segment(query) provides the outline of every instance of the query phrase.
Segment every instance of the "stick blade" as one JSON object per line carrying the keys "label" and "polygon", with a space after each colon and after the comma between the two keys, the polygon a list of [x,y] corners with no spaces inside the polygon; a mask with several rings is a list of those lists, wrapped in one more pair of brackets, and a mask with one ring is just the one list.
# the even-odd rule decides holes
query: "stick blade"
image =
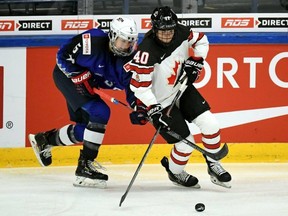
{"label": "stick blade", "polygon": [[220,160],[225,157],[228,153],[229,152],[228,145],[225,143],[221,149],[216,153],[214,154],[215,158],[214,159],[216,160]]}

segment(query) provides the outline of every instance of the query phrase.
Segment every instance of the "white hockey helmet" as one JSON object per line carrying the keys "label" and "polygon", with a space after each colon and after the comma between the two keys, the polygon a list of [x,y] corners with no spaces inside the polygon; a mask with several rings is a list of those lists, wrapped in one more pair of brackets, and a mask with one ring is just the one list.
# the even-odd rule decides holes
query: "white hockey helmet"
{"label": "white hockey helmet", "polygon": [[[138,35],[137,26],[134,20],[131,18],[119,16],[113,19],[110,24],[109,39],[110,39],[109,46],[113,53],[119,56],[128,56],[132,54],[135,50],[137,46]],[[115,42],[118,37],[119,37],[132,43],[129,49],[124,51],[122,50],[117,49],[116,45],[115,47]]]}

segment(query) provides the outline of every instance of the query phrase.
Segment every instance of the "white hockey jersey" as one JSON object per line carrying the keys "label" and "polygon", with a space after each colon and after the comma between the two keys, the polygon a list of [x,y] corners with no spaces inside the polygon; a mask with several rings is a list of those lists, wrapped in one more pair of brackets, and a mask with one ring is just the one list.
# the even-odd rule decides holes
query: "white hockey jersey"
{"label": "white hockey jersey", "polygon": [[206,58],[209,48],[209,43],[207,38],[203,33],[195,32],[178,23],[173,41],[169,46],[164,46],[155,40],[154,35],[151,31],[146,34],[143,40],[139,45],[138,50],[132,61],[129,64],[129,70],[133,73],[130,85],[131,90],[135,93],[135,96],[143,102],[147,106],[159,103],[165,108],[171,104],[180,86],[178,80],[180,75],[182,64],[190,55],[189,48],[193,48],[194,56],[199,57]]}

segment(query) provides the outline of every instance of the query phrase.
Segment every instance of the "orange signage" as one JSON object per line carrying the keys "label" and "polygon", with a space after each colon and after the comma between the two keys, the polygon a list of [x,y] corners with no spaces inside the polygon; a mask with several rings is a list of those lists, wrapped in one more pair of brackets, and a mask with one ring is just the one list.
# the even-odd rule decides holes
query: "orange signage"
{"label": "orange signage", "polygon": [[[288,142],[287,128],[288,124],[288,78],[287,74],[288,56],[288,45],[265,45],[211,45],[205,67],[199,79],[195,85],[211,106],[211,110],[218,119],[222,128],[222,142]],[[69,119],[64,98],[54,85],[52,77],[52,71],[55,65],[55,55],[58,48],[27,48],[27,114],[26,125],[27,133],[36,132],[62,126],[69,123]],[[141,126],[132,125],[129,120],[129,110],[120,105],[111,104],[107,101],[111,109],[111,118],[107,126],[107,132],[104,138],[104,144],[123,144],[148,143],[155,132],[151,125]],[[124,92],[106,90],[105,92],[121,101],[125,101]],[[155,143],[166,143],[160,136]],[[196,142],[201,141],[200,136],[196,134]],[[200,134],[195,129],[193,133]]]}
{"label": "orange signage", "polygon": [[224,28],[253,28],[254,26],[254,18],[248,18],[250,17],[244,18],[234,18],[230,17],[224,18],[226,17],[222,18],[221,19],[221,27]]}

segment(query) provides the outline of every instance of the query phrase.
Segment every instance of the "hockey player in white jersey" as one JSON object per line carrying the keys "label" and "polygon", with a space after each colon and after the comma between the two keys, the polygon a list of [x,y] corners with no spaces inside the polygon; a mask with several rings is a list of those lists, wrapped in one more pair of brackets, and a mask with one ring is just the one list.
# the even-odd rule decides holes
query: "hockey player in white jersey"
{"label": "hockey player in white jersey", "polygon": [[[165,157],[160,161],[166,170],[171,181],[182,186],[199,188],[198,179],[184,170],[185,166],[190,158],[193,148],[166,133],[169,128],[190,141],[194,143],[194,139],[186,122],[193,123],[198,126],[202,134],[202,141],[206,150],[211,153],[215,153],[220,150],[220,128],[213,114],[211,113],[209,104],[201,95],[192,83],[197,80],[203,67],[209,48],[209,43],[207,37],[202,33],[196,32],[178,23],[177,16],[168,6],[156,8],[153,12],[151,16],[152,29],[147,32],[142,42],[139,44],[137,52],[129,66],[129,70],[133,72],[130,87],[138,99],[136,111],[130,113],[130,119],[133,124],[138,124],[142,125],[146,123],[145,119],[146,115],[151,119],[155,128],[162,126],[161,135],[169,144],[174,144],[170,154],[170,158]],[[230,187],[231,175],[222,166],[220,162],[203,155],[206,161],[208,168],[208,172],[213,183],[229,188]],[[183,76],[188,76],[188,82],[186,90],[173,108],[169,117],[165,114],[176,94],[181,84],[180,81]],[[194,55],[190,57],[189,48],[193,49]]]}

